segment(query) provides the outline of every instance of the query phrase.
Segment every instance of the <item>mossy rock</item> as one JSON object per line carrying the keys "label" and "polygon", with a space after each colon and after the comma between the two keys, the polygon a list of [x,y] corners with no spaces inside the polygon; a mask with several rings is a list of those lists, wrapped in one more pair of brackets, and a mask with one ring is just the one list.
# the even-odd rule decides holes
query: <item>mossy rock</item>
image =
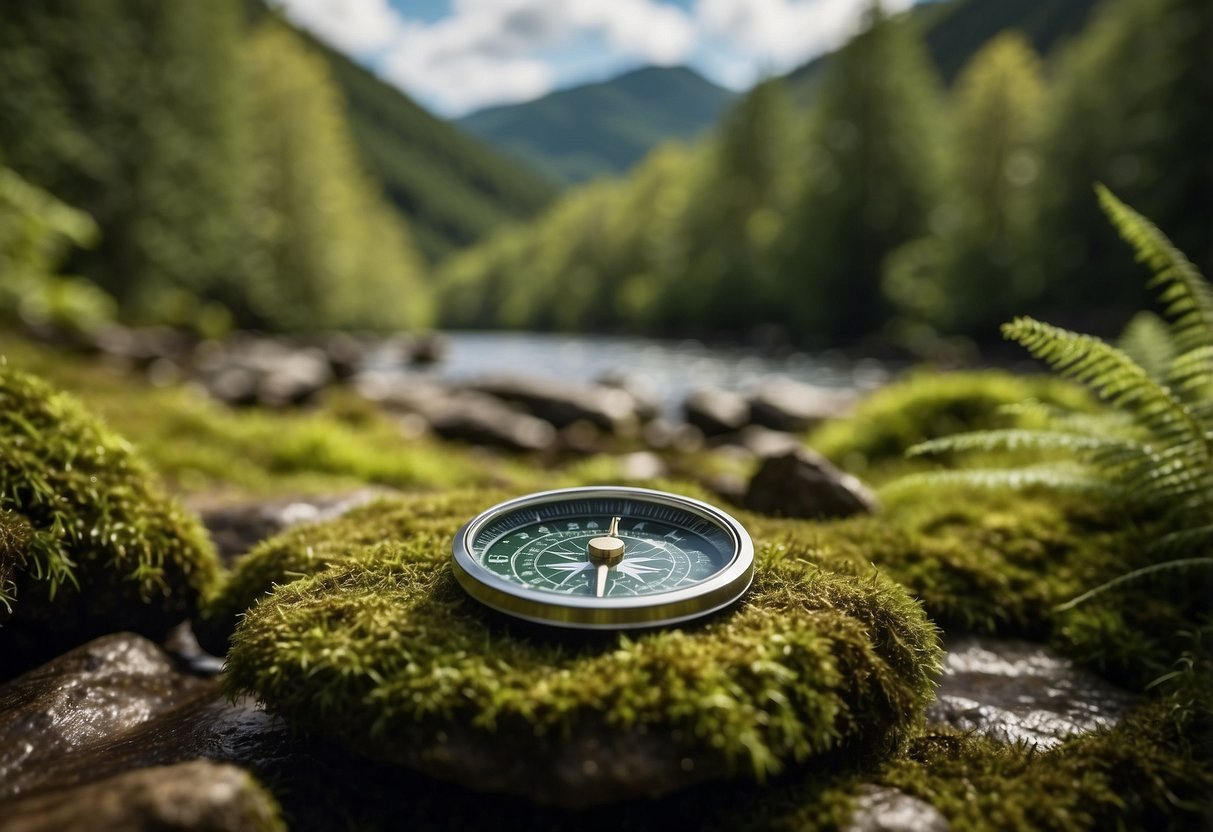
{"label": "mossy rock", "polygon": [[902,467],[906,450],[917,443],[965,431],[1006,427],[1029,427],[1035,424],[1031,415],[1009,413],[1006,408],[1031,401],[1079,412],[1092,411],[1097,405],[1080,386],[1051,376],[1020,376],[998,371],[943,373],[924,371],[910,375],[865,397],[847,418],[828,422],[810,434],[807,444],[852,473],[870,474],[884,466]]}
{"label": "mossy rock", "polygon": [[876,572],[841,574],[778,555],[773,547],[760,547],[754,585],[741,603],[697,625],[635,634],[564,634],[506,620],[470,599],[456,583],[447,563],[450,541],[460,524],[487,504],[484,496],[387,501],[363,507],[330,524],[294,530],[246,555],[223,593],[244,598],[272,580],[285,581],[245,613],[228,652],[226,684],[231,692],[250,691],[297,728],[335,740],[359,755],[414,767],[485,789],[522,793],[542,802],[583,805],[659,793],[707,778],[736,775],[764,778],[792,765],[833,755],[880,758],[902,745],[920,724],[942,657],[935,627],[900,586]]}
{"label": "mossy rock", "polygon": [[211,589],[219,574],[218,562],[199,523],[168,497],[129,444],[105,428],[70,396],[56,392],[37,379],[0,364],[0,602],[0,654],[5,655],[4,676],[99,635],[119,630],[133,630],[156,638],[193,613],[202,595]]}

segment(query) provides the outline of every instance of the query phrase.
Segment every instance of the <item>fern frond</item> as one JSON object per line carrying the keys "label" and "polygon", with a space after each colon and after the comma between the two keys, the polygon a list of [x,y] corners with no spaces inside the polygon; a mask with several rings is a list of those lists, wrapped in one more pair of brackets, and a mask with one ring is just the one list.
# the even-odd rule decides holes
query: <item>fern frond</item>
{"label": "fern frond", "polygon": [[1021,403],[1006,405],[999,408],[999,413],[1007,416],[1028,419],[1036,419],[1046,424],[1049,429],[1072,433],[1098,433],[1108,435],[1127,436],[1134,432],[1135,424],[1130,413],[1109,409],[1098,412],[1076,412],[1060,406],[1030,400]]}
{"label": "fern frond", "polygon": [[1066,611],[1099,595],[1123,585],[1163,573],[1198,568],[1213,568],[1213,557],[1195,557],[1197,558],[1178,559],[1148,566],[1123,574],[1092,589],[1056,607],[1056,611]]}
{"label": "fern frond", "polygon": [[1208,457],[1209,450],[1203,428],[1188,408],[1166,387],[1150,378],[1143,369],[1122,352],[1098,338],[1073,332],[1025,317],[1019,317],[1002,328],[1005,336],[1023,345],[1033,356],[1045,361],[1062,375],[1075,379],[1118,408],[1132,412],[1143,426],[1166,444],[1171,444],[1178,434],[1200,443],[1202,456]]}
{"label": "fern frond", "polygon": [[1193,398],[1202,399],[1207,398],[1213,383],[1213,345],[1205,345],[1190,350],[1174,358],[1168,370],[1168,383],[1173,389],[1182,394],[1192,394]]}
{"label": "fern frond", "polygon": [[1153,223],[1122,202],[1102,184],[1096,184],[1095,189],[1102,209],[1120,235],[1135,251],[1137,261],[1145,263],[1154,274],[1151,285],[1159,289],[1159,299],[1166,315],[1171,321],[1177,344],[1182,351],[1213,343],[1213,289],[1194,266]]}
{"label": "fern frond", "polygon": [[1183,529],[1167,534],[1151,543],[1148,547],[1148,551],[1155,552],[1172,553],[1180,551],[1190,551],[1198,547],[1207,547],[1213,552],[1213,522],[1207,525]]}

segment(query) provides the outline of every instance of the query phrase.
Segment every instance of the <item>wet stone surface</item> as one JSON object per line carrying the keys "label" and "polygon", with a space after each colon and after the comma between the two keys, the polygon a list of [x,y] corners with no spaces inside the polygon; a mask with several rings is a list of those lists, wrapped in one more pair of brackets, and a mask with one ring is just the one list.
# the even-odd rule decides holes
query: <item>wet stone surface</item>
{"label": "wet stone surface", "polygon": [[1055,746],[1068,736],[1114,725],[1135,701],[1132,696],[1092,673],[1075,667],[1073,663],[1042,645],[1024,641],[967,636],[950,639],[936,702],[928,706],[927,721],[979,733],[1005,743],[1026,741],[1045,751]]}
{"label": "wet stone surface", "polygon": [[844,828],[844,832],[947,832],[949,824],[942,814],[928,803],[894,788],[868,784],[861,787],[855,801],[852,818]]}

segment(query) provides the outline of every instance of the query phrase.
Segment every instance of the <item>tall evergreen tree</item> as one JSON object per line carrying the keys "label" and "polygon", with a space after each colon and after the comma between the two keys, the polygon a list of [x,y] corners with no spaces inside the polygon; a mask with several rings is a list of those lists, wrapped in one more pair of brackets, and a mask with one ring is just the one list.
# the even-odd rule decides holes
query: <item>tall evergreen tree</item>
{"label": "tall evergreen tree", "polygon": [[288,329],[349,326],[393,327],[425,324],[430,318],[430,299],[421,274],[422,266],[404,227],[361,171],[343,114],[341,95],[330,78],[323,59],[309,51],[302,41],[278,21],[271,20],[259,26],[249,38],[247,70],[254,103],[257,166],[255,175],[254,256],[247,296],[251,314],[267,325]]}
{"label": "tall evergreen tree", "polygon": [[239,271],[248,157],[243,122],[239,53],[239,7],[236,0],[196,3],[185,0],[50,0],[6,5],[0,24],[0,144],[8,164],[37,184],[95,216],[103,234],[99,246],[81,258],[80,268],[118,298],[127,317],[156,316],[174,296],[206,294]]}
{"label": "tall evergreen tree", "polygon": [[791,193],[799,187],[793,131],[794,120],[781,79],[758,83],[726,117],[703,166],[684,219],[682,233],[693,242],[684,278],[676,284],[676,297],[669,300],[670,310],[697,328],[737,330],[762,319],[773,304],[776,282],[770,250],[781,229]]}
{"label": "tall evergreen tree", "polygon": [[1032,311],[1064,324],[1107,333],[1115,331],[1131,311],[1147,300],[1136,266],[1124,259],[1122,247],[1099,213],[1091,188],[1100,181],[1157,223],[1197,265],[1213,269],[1213,5],[1204,0],[1112,0],[1101,7],[1083,35],[1071,47],[1058,66],[1044,135],[1042,167],[1036,194],[1036,235],[1041,294]]}
{"label": "tall evergreen tree", "polygon": [[905,17],[887,18],[876,4],[868,14],[866,29],[835,54],[820,87],[810,133],[807,180],[782,236],[782,282],[788,294],[785,305],[801,340],[822,343],[847,343],[880,330],[892,311],[880,288],[885,258],[898,246],[925,233],[938,188],[937,82],[914,22]]}
{"label": "tall evergreen tree", "polygon": [[1025,37],[1017,32],[1007,32],[990,41],[962,69],[951,97],[951,132],[945,164],[946,182],[944,201],[935,214],[934,235],[907,244],[890,259],[885,288],[903,311],[934,326],[942,334],[965,334],[990,339],[996,335],[998,324],[1018,311],[1022,299],[1037,287],[1024,284],[1022,254],[1032,227],[1030,192],[1039,168],[1040,111],[1045,93],[1042,64]]}

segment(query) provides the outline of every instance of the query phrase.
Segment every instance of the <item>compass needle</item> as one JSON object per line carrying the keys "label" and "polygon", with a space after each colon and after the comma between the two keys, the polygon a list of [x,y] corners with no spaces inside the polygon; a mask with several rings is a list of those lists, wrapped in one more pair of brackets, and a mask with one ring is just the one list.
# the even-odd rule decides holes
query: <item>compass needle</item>
{"label": "compass needle", "polygon": [[606,486],[564,489],[524,496],[488,509],[465,525],[455,538],[452,550],[453,571],[461,587],[477,600],[506,614],[556,626],[593,629],[618,629],[676,624],[727,607],[748,589],[753,573],[753,545],[743,527],[733,518],[709,504],[681,496],[647,489]]}

